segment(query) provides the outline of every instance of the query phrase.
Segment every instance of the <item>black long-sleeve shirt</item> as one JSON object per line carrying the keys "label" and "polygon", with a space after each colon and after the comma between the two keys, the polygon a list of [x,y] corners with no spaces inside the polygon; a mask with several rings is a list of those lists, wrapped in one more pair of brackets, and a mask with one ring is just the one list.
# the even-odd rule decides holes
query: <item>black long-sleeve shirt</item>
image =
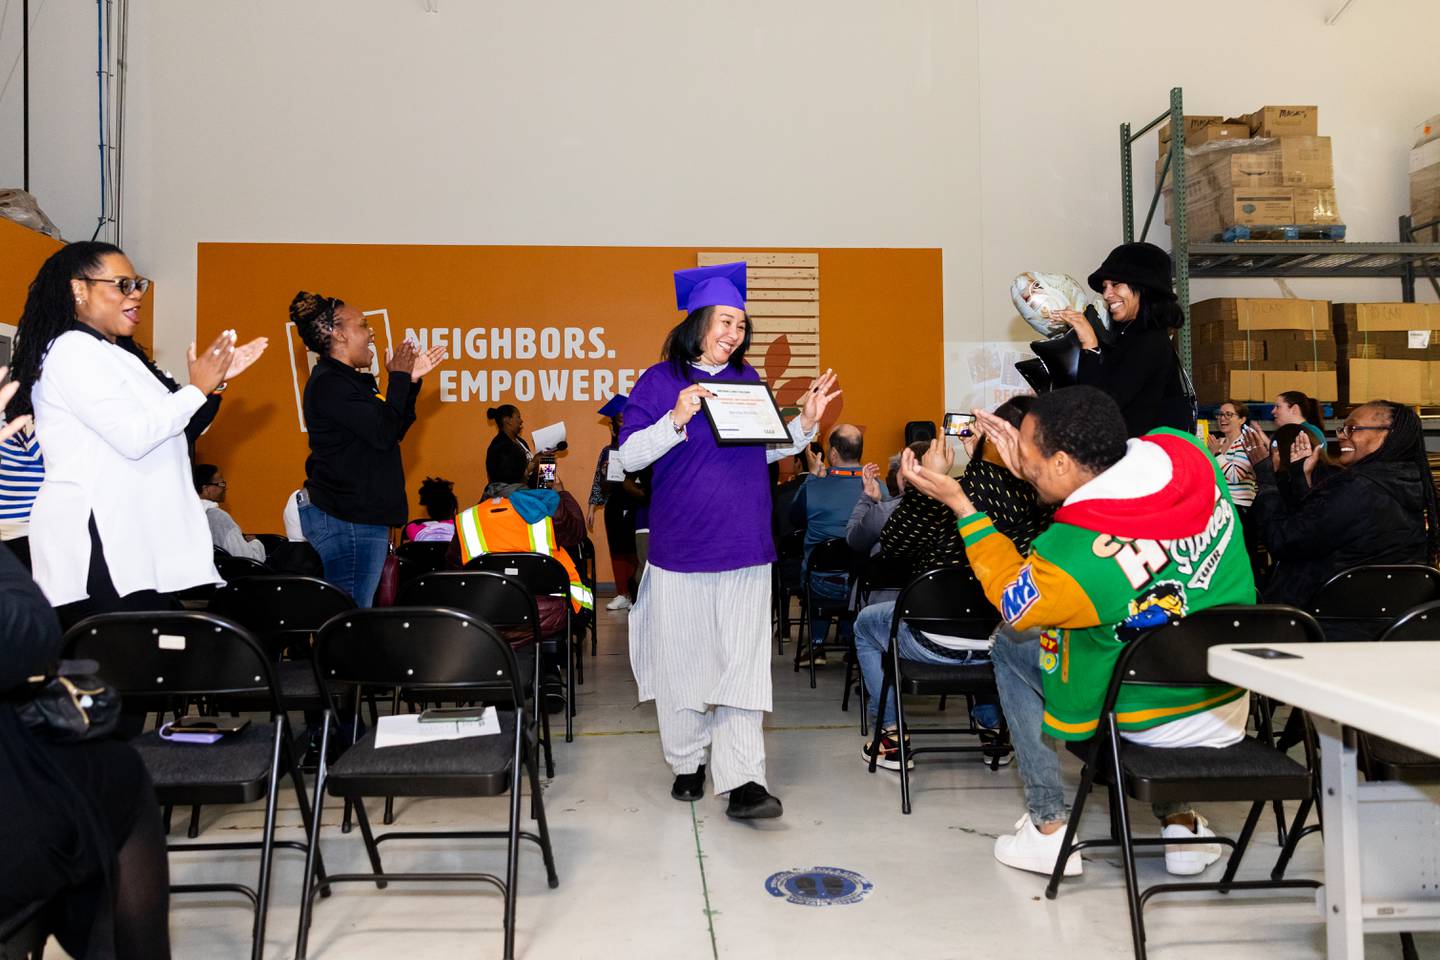
{"label": "black long-sleeve shirt", "polygon": [[374,377],[326,356],[317,362],[304,391],[303,406],[311,453],[306,462],[306,488],[313,504],[329,515],[349,523],[402,526],[409,516],[400,444],[416,417],[415,404],[421,381],[412,381],[407,373],[390,372],[387,392],[381,395]]}
{"label": "black long-sleeve shirt", "polygon": [[1136,438],[1162,425],[1186,432],[1194,431],[1193,410],[1179,373],[1179,362],[1166,329],[1134,327],[1132,323],[1123,326],[1113,334],[1111,342],[1102,341],[1098,351],[1081,350],[1077,374],[1078,383],[1098,387],[1116,400],[1126,421],[1129,435]]}

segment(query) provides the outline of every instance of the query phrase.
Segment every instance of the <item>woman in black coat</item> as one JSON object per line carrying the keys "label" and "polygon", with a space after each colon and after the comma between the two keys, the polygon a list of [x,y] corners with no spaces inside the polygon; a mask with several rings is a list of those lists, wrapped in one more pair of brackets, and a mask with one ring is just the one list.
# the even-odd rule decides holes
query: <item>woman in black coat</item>
{"label": "woman in black coat", "polygon": [[[1252,516],[1262,541],[1276,562],[1276,569],[1263,595],[1266,602],[1303,606],[1311,602],[1329,579],[1346,569],[1365,564],[1427,564],[1435,561],[1440,521],[1419,418],[1410,408],[1384,400],[1357,407],[1339,430],[1341,470],[1316,485],[1304,499],[1290,506],[1277,489],[1267,450],[1258,442],[1250,452],[1259,486]],[[1305,457],[1319,457],[1320,448],[1312,445],[1307,432],[1297,436],[1290,470],[1295,471]]]}
{"label": "woman in black coat", "polygon": [[487,497],[490,486],[497,485],[527,484],[538,466],[538,461],[521,435],[524,425],[521,413],[515,405],[505,404],[486,410],[487,418],[495,423],[496,433],[487,450],[486,461],[487,483]]}
{"label": "woman in black coat", "polygon": [[168,872],[166,846],[153,787],[139,755],[127,744],[113,738],[62,742],[27,727],[15,708],[26,696],[28,677],[46,674],[60,657],[61,637],[57,616],[31,578],[9,552],[0,550],[0,692],[0,837],[0,920],[8,919],[36,900],[49,903],[49,926],[68,955],[79,958],[168,958]]}
{"label": "woman in black coat", "polygon": [[1128,243],[1115,248],[1088,280],[1090,286],[1104,297],[1111,316],[1110,331],[1097,330],[1083,314],[1069,309],[1051,314],[1076,330],[1081,346],[1076,382],[1097,387],[1111,396],[1120,407],[1131,437],[1142,435],[1160,426],[1191,433],[1195,427],[1193,399],[1170,337],[1184,323],[1184,317],[1171,284],[1171,259],[1165,251],[1150,243]]}

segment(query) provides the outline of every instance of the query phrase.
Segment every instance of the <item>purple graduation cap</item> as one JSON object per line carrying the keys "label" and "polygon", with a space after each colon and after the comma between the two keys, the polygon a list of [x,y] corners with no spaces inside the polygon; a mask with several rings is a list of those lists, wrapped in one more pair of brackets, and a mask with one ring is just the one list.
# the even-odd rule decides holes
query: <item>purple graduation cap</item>
{"label": "purple graduation cap", "polygon": [[676,292],[677,308],[688,313],[707,306],[721,305],[745,310],[746,276],[746,265],[743,261],[712,266],[676,271],[674,277]]}
{"label": "purple graduation cap", "polygon": [[598,410],[598,414],[603,417],[612,418],[620,414],[628,403],[628,396],[623,394],[615,394]]}

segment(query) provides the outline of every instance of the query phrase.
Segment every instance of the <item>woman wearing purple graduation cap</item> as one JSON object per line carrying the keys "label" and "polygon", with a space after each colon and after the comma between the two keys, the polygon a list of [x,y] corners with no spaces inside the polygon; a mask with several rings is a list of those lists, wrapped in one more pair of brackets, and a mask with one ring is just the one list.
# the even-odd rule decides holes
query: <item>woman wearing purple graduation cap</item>
{"label": "woman wearing purple graduation cap", "polygon": [[745,263],[735,263],[675,272],[677,307],[688,314],[667,336],[660,363],[643,372],[626,405],[619,453],[627,473],[653,467],[648,561],[629,622],[631,661],[641,700],[655,699],[663,753],[675,775],[672,797],[689,802],[703,797],[707,758],[716,795],[729,793],[728,816],[737,819],[774,818],[782,814],[781,802],[767,791],[762,721],[772,705],[770,662],[770,565],[774,560],[768,463],[797,455],[815,435],[827,405],[839,394],[831,370],[815,380],[803,396],[802,412],[789,424],[790,446],[720,446],[702,418],[697,429],[689,429],[713,380],[759,381],[759,374],[743,360],[753,334],[745,310]]}

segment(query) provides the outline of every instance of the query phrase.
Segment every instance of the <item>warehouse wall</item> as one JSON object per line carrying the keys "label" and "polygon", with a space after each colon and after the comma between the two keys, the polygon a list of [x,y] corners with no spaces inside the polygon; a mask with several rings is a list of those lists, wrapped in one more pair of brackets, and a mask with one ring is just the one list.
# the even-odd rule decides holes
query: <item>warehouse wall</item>
{"label": "warehouse wall", "polygon": [[[953,406],[968,397],[974,369],[965,358],[976,343],[1024,338],[1007,298],[1010,277],[1030,268],[1085,273],[1119,237],[1117,123],[1159,114],[1173,85],[1184,85],[1191,112],[1231,113],[1275,102],[1319,103],[1321,132],[1333,136],[1340,206],[1355,239],[1392,239],[1405,194],[1405,156],[1412,124],[1439,110],[1440,64],[1406,42],[1440,31],[1440,5],[1428,0],[1357,0],[1334,27],[1322,23],[1342,0],[1152,4],[1135,0],[869,3],[858,0],[738,1],[721,5],[649,0],[536,4],[518,0],[438,0],[439,13],[425,13],[423,0],[255,0],[246,4],[143,0],[133,10],[126,246],[166,290],[156,312],[160,359],[176,365],[193,329],[196,243],[208,240],[419,243],[773,246],[916,246],[944,248],[948,396]],[[34,170],[41,201],[70,237],[89,236],[95,222],[94,6],[74,1],[37,5]],[[18,73],[0,96],[0,182],[18,182]],[[1396,284],[1294,285],[1301,295],[1395,298]],[[0,28],[0,85],[18,48],[18,3]],[[1136,154],[1142,181],[1154,157],[1153,139]],[[1196,296],[1233,292],[1235,284],[1199,285]],[[1240,288],[1264,296],[1276,288],[1263,281]]]}

